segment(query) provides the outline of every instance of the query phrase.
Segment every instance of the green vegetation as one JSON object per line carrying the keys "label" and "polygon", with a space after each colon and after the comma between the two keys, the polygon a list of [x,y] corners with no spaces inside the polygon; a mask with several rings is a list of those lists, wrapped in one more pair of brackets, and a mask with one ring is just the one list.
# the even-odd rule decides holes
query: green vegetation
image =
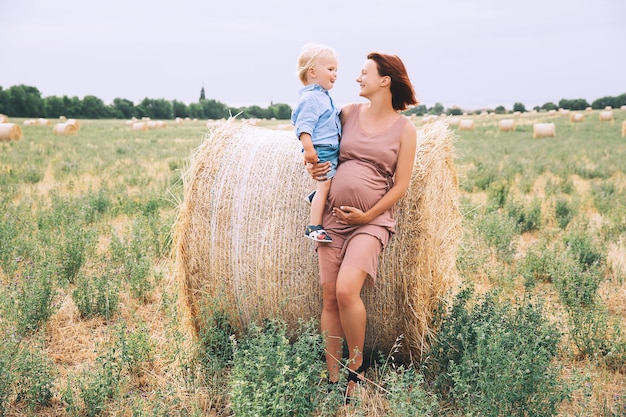
{"label": "green vegetation", "polygon": [[[497,121],[504,116],[475,116],[476,130],[458,132],[456,167],[460,179],[464,232],[457,262],[464,284],[451,305],[437,314],[438,336],[430,351],[413,363],[401,363],[393,352],[374,352],[365,387],[354,395],[351,407],[344,407],[345,374],[337,386],[327,386],[322,340],[315,321],[305,323],[291,334],[280,320],[269,321],[240,334],[231,325],[224,300],[211,300],[198,317],[199,334],[193,338],[179,309],[177,283],[173,280],[172,233],[182,195],[181,174],[192,151],[204,140],[205,123],[188,121],[157,130],[134,132],[120,120],[82,120],[78,136],[54,137],[49,127],[25,126],[22,141],[0,143],[0,416],[44,415],[57,416],[252,416],[496,416],[620,416],[626,414],[626,225],[626,143],[619,130],[626,111],[615,110],[615,122],[599,122],[597,112],[587,113],[584,123],[570,123],[568,116],[543,112],[518,116],[515,132],[498,132]],[[556,138],[532,139],[532,121],[554,121]]]}

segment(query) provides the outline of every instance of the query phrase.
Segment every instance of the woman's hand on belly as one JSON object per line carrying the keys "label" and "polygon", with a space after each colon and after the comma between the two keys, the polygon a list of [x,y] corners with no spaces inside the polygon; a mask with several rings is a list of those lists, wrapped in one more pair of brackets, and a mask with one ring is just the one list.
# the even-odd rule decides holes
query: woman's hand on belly
{"label": "woman's hand on belly", "polygon": [[355,207],[347,206],[342,206],[338,207],[333,207],[332,214],[336,219],[339,224],[356,225],[365,224],[369,222],[365,213],[361,210]]}

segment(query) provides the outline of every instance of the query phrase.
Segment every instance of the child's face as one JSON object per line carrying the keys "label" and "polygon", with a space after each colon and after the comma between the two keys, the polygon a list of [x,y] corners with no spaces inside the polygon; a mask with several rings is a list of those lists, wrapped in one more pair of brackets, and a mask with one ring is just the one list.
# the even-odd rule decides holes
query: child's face
{"label": "child's face", "polygon": [[316,83],[326,90],[332,89],[337,78],[337,61],[334,57],[328,56],[323,56],[318,58],[317,63],[309,70],[309,79],[310,83]]}

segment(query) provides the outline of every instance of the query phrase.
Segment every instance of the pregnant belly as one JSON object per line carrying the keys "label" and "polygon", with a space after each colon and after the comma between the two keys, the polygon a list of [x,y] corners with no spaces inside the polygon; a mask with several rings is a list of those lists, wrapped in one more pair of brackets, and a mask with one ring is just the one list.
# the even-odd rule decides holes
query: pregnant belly
{"label": "pregnant belly", "polygon": [[329,201],[330,207],[349,206],[355,207],[365,211],[372,207],[387,192],[387,181],[372,165],[359,161],[346,161],[339,164],[337,172],[332,181],[329,196]]}

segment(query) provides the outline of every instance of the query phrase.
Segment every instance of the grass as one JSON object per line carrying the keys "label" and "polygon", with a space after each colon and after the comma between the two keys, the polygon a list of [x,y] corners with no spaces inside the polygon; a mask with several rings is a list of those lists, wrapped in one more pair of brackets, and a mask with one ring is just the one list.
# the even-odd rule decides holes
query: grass
{"label": "grass", "polygon": [[[342,407],[341,387],[327,392],[315,324],[305,324],[298,334],[287,334],[280,322],[268,323],[235,341],[225,313],[208,305],[199,341],[189,337],[178,309],[171,254],[171,231],[182,196],[181,171],[207,132],[204,122],[167,123],[169,128],[136,133],[121,121],[83,120],[78,136],[54,137],[49,128],[24,126],[24,138],[17,142],[0,142],[0,356],[0,415],[90,416],[311,415],[325,416],[502,415],[617,416],[626,413],[626,141],[619,135],[626,111],[617,109],[615,122],[599,122],[595,111],[581,123],[572,124],[566,115],[531,114],[519,115],[516,132],[498,132],[498,116],[475,116],[476,130],[458,132],[456,167],[461,183],[464,235],[457,263],[467,289],[449,312],[440,316],[441,333],[433,350],[420,364],[395,364],[392,352],[379,352],[368,372],[368,385],[353,398],[353,407]],[[532,122],[554,121],[557,138],[532,139]],[[271,127],[286,122],[260,122]]]}

